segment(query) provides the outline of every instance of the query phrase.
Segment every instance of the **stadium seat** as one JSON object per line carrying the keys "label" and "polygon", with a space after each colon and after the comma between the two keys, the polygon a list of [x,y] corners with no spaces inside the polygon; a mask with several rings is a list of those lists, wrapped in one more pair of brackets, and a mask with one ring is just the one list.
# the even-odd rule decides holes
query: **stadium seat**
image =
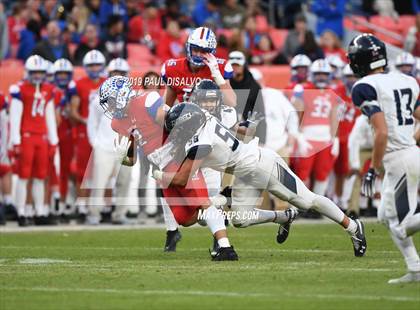
{"label": "stadium seat", "polygon": [[399,18],[398,23],[402,32],[405,37],[412,26],[413,28],[415,25],[415,16],[413,15],[401,15]]}
{"label": "stadium seat", "polygon": [[271,28],[269,31],[269,35],[276,49],[282,49],[288,33],[288,30],[282,29]]}
{"label": "stadium seat", "polygon": [[234,33],[232,30],[228,29],[218,29],[217,31],[217,35],[220,36],[222,35],[225,36],[227,40],[230,40]]}
{"label": "stadium seat", "polygon": [[128,54],[127,60],[130,65],[134,67],[139,66],[150,65],[154,64],[157,59],[150,51],[146,46],[140,44],[130,43],[131,44],[127,44],[127,48]]}
{"label": "stadium seat", "polygon": [[373,24],[377,26],[393,32],[400,33],[401,33],[401,27],[399,23],[396,20],[389,16],[385,16],[375,15],[370,18],[370,22]]}
{"label": "stadium seat", "polygon": [[256,28],[257,32],[262,33],[266,33],[269,28],[269,25],[266,16],[262,15],[257,15],[255,18],[256,24]]}
{"label": "stadium seat", "polygon": [[366,18],[363,16],[359,16],[355,15],[351,17],[346,16],[345,18],[344,16],[344,26],[346,29],[355,30],[361,32],[371,32],[370,28],[363,24],[364,23],[368,22]]}

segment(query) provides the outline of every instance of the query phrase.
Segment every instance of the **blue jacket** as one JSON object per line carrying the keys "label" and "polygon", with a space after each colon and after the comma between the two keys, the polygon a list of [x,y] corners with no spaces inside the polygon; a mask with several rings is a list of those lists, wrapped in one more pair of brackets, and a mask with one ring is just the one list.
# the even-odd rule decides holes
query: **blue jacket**
{"label": "blue jacket", "polygon": [[337,34],[341,39],[343,36],[343,20],[345,9],[345,0],[318,0],[313,2],[312,6],[312,10],[317,16],[317,27],[316,31],[317,35],[321,35],[325,30],[331,30]]}

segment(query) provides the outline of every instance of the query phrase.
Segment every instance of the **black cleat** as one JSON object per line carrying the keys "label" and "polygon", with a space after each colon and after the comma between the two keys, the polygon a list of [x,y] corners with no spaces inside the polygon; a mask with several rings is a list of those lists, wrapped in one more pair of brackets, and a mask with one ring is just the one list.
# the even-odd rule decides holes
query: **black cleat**
{"label": "black cleat", "polygon": [[213,238],[213,245],[212,250],[209,250],[211,257],[217,256],[216,255],[218,251],[219,251],[220,247],[216,238]]}
{"label": "black cleat", "polygon": [[50,215],[48,216],[36,216],[34,217],[34,221],[35,225],[40,226],[53,225],[57,225],[57,222],[54,216]]}
{"label": "black cleat", "polygon": [[22,216],[19,216],[17,220],[18,224],[20,227],[24,227],[28,226],[28,222],[26,217]]}
{"label": "black cleat", "polygon": [[212,256],[212,261],[236,261],[238,260],[238,256],[233,247],[234,246],[229,246],[231,247],[220,247],[214,256]]}
{"label": "black cleat", "polygon": [[367,244],[365,236],[364,226],[362,222],[358,219],[355,219],[356,225],[357,223],[357,228],[356,232],[352,237],[351,235],[351,240],[353,244],[354,249],[354,253],[356,257],[361,257],[365,255],[367,248]]}
{"label": "black cleat", "polygon": [[177,229],[173,231],[167,231],[167,235],[164,250],[164,252],[175,252],[176,250],[177,243],[181,240],[182,236],[178,229]]}
{"label": "black cleat", "polygon": [[5,210],[5,206],[6,205],[0,204],[0,225],[5,225],[6,223]]}
{"label": "black cleat", "polygon": [[297,218],[298,212],[296,208],[290,208],[284,211],[287,214],[288,218],[288,222],[284,224],[279,227],[276,240],[277,240],[277,243],[281,244],[285,242],[287,240],[292,222]]}

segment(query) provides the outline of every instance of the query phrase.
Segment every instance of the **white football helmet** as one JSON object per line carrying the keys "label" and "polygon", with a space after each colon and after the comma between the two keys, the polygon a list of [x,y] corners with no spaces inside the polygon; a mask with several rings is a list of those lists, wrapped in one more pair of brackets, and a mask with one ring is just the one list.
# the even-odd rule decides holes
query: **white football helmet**
{"label": "white football helmet", "polygon": [[311,61],[309,57],[303,54],[299,54],[295,56],[291,59],[290,65],[291,67],[292,81],[301,82],[305,81],[308,79],[309,67],[310,67],[312,62]]}
{"label": "white football helmet", "polygon": [[413,76],[415,76],[416,64],[416,60],[413,55],[407,52],[403,52],[396,57],[395,61],[395,65],[396,69],[403,73]]}
{"label": "white football helmet", "polygon": [[343,76],[351,76],[355,75],[349,64],[347,64],[343,69]]}
{"label": "white football helmet", "polygon": [[314,83],[317,88],[326,88],[330,82],[332,77],[332,69],[331,67],[326,59],[316,59],[312,64],[310,68],[311,77],[311,81]]}
{"label": "white football helmet", "polygon": [[52,62],[48,60],[45,60],[45,61],[47,65],[46,80],[51,83],[54,83],[54,66]]}
{"label": "white football helmet", "polygon": [[[46,76],[47,68],[47,64],[45,60],[45,59],[38,55],[31,55],[25,62],[25,68],[27,79],[33,84],[39,84],[43,82]],[[34,73],[36,73],[36,76],[34,76]]]}
{"label": "white football helmet", "polygon": [[332,69],[333,80],[334,79],[338,79],[340,78],[342,73],[341,71],[345,64],[341,58],[337,55],[330,55],[326,57],[326,59],[330,65]]}
{"label": "white football helmet", "polygon": [[54,79],[56,84],[61,88],[65,88],[71,80],[73,75],[73,67],[71,63],[68,59],[62,58],[60,58],[54,62]]}
{"label": "white football helmet", "polygon": [[343,72],[343,81],[345,85],[348,92],[350,93],[351,90],[354,84],[357,80],[358,79],[356,75],[354,73],[349,64],[347,64],[343,69],[342,74]]}
{"label": "white football helmet", "polygon": [[[83,59],[83,65],[88,75],[91,79],[96,79],[100,77],[104,70],[106,61],[104,55],[98,50],[92,50],[87,53],[86,54]],[[98,70],[92,70],[91,66],[93,65],[100,65],[102,69]]]}
{"label": "white football helmet", "polygon": [[120,73],[116,75],[120,75],[127,76],[130,70],[130,67],[128,63],[125,59],[121,58],[115,58],[110,61],[107,68],[109,74],[113,73],[111,72]]}
{"label": "white football helmet", "polygon": [[193,55],[193,50],[200,50],[205,53],[209,53],[214,54],[216,51],[217,44],[216,37],[213,31],[206,27],[198,27],[192,31],[187,40],[186,45],[186,53],[188,61],[193,65],[198,66],[204,66],[203,57],[197,55]]}
{"label": "white football helmet", "polygon": [[100,104],[104,110],[106,115],[110,118],[118,118],[120,119],[126,117],[126,108],[131,98],[135,96],[136,92],[132,89],[132,85],[129,78],[124,76],[113,76],[104,81],[101,86],[99,90],[99,94]]}

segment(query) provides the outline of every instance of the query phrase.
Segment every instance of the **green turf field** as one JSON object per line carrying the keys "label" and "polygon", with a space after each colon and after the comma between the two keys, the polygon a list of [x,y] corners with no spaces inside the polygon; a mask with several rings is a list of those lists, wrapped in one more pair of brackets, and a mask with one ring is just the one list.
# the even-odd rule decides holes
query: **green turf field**
{"label": "green turf field", "polygon": [[[160,229],[115,231],[4,233],[0,235],[0,309],[201,309],[351,309],[355,310],[376,309],[420,309],[420,284],[391,286],[386,283],[389,278],[404,275],[405,267],[401,257],[392,243],[384,227],[376,224],[367,224],[368,252],[365,258],[355,258],[349,238],[338,226],[326,224],[296,224],[287,242],[281,246],[275,243],[276,226],[254,227],[240,230],[229,228],[230,238],[240,257],[240,262],[210,262],[208,251],[211,242],[206,228],[191,228],[182,230],[183,238],[177,253],[163,254],[164,231]],[[416,244],[420,249],[420,238],[416,237]]]}

